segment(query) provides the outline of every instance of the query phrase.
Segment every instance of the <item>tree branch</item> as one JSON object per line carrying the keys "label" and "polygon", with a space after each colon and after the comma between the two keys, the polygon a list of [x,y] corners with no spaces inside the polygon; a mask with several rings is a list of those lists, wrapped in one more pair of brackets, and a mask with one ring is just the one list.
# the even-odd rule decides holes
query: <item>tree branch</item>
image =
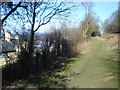
{"label": "tree branch", "polygon": [[2,20],[2,25],[6,19],[19,7],[21,3],[20,1],[16,6],[16,7],[13,8]]}

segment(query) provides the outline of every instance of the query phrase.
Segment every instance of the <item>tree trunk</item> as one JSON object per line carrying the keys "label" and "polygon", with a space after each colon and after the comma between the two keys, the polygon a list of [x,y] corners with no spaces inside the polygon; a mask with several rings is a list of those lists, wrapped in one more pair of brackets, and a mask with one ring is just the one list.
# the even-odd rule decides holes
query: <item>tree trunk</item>
{"label": "tree trunk", "polygon": [[0,40],[1,38],[1,31],[2,25],[2,21],[0,19]]}
{"label": "tree trunk", "polygon": [[29,57],[28,61],[29,59],[28,64],[29,69],[28,73],[31,73],[32,62],[33,58],[33,47],[34,43],[33,45],[34,37],[34,32],[35,18],[36,15],[35,10],[36,2],[34,2],[34,7],[33,18],[32,23],[33,21],[32,25],[30,39],[29,46],[28,51],[29,49]]}

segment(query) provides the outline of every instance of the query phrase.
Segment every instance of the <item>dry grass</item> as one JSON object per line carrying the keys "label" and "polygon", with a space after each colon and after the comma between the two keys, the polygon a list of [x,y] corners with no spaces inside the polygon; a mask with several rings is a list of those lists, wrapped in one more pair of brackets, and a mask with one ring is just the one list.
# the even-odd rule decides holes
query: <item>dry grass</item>
{"label": "dry grass", "polygon": [[118,34],[113,33],[108,33],[103,35],[100,37],[109,39],[114,37]]}
{"label": "dry grass", "polygon": [[81,43],[79,43],[72,48],[72,51],[77,53],[81,53],[87,50],[88,47],[90,42],[85,41]]}
{"label": "dry grass", "polygon": [[118,49],[118,42],[119,38],[118,40],[120,34],[116,33],[108,33],[103,35],[102,34],[101,38],[107,38],[108,40],[109,45],[110,43],[110,48],[114,49]]}
{"label": "dry grass", "polygon": [[114,36],[107,41],[110,43],[110,47],[113,48],[117,49],[118,47],[118,34],[114,34]]}

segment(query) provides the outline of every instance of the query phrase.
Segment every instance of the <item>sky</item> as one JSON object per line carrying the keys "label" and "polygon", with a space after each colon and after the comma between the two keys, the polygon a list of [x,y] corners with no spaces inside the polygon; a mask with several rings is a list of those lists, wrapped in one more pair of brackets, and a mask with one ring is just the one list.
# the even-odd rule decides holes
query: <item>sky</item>
{"label": "sky", "polygon": [[118,9],[118,3],[116,2],[96,2],[92,4],[96,5],[95,6],[93,9],[93,11],[95,11],[102,21],[103,21],[109,17],[110,17],[110,16],[114,11]]}
{"label": "sky", "polygon": [[[118,9],[118,2],[93,2],[94,7],[93,8],[94,13],[95,12],[97,17],[99,17],[99,20],[102,22],[104,22],[104,20],[110,17],[112,13]],[[84,19],[84,13],[85,15],[83,7],[81,6],[77,9],[76,10],[71,16],[73,17],[70,17],[71,22],[72,20],[71,24],[68,25],[70,26],[77,26],[75,27],[79,26],[81,20]],[[52,20],[51,22],[45,25],[40,27],[38,31],[38,32],[42,33],[46,33],[49,32],[49,31],[51,27],[52,26],[56,26],[57,28],[60,27],[60,22],[59,24],[60,20]],[[17,26],[20,27],[18,26],[20,25],[16,24],[15,24],[17,28]],[[36,24],[35,29],[37,25],[37,24],[36,22],[35,26]],[[82,2],[78,2],[76,3],[80,3]]]}
{"label": "sky", "polygon": [[[103,22],[112,15],[112,13],[118,9],[118,2],[93,2],[94,7],[93,8],[94,13],[95,12],[97,17],[99,17],[99,19],[102,23]],[[72,24],[76,25],[74,26],[78,26],[78,25],[80,22],[84,17],[84,10],[81,6],[78,10],[75,10],[77,11],[73,14],[71,19],[73,23]],[[43,26],[39,29],[39,32],[44,33],[45,31],[45,33],[50,29],[51,23],[48,24]],[[59,27],[59,23],[54,22],[56,23],[54,23],[53,21],[52,26],[53,24],[57,27]]]}

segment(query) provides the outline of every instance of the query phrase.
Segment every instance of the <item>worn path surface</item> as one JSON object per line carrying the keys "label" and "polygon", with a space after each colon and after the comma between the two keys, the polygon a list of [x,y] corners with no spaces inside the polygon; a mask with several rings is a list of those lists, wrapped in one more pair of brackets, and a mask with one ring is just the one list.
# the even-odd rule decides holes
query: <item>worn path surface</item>
{"label": "worn path surface", "polygon": [[115,52],[111,50],[110,50],[108,45],[107,40],[93,40],[90,44],[87,52],[86,52],[82,55],[80,57],[74,58],[72,59],[77,59],[76,63],[73,65],[67,73],[68,79],[66,87],[71,88],[116,88],[118,87],[117,74],[118,66],[117,66],[118,61],[116,61],[117,57]]}

